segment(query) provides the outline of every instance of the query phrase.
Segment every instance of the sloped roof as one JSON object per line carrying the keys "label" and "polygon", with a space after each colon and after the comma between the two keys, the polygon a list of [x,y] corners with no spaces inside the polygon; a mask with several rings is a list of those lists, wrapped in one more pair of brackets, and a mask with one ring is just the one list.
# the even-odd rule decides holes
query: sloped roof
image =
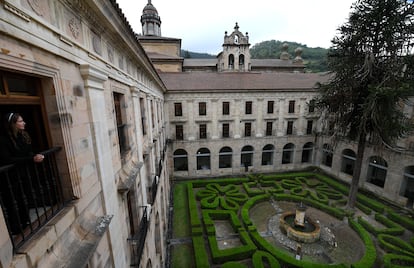
{"label": "sloped roof", "polygon": [[310,90],[314,89],[317,82],[326,82],[329,76],[319,73],[283,73],[237,72],[224,72],[220,73],[210,72],[183,72],[181,73],[160,73],[161,78],[169,91],[200,91],[241,90]]}
{"label": "sloped roof", "polygon": [[191,67],[198,66],[196,67],[211,66],[216,66],[218,62],[217,58],[205,59],[189,58],[185,58],[184,61],[183,66],[186,67]]}
{"label": "sloped roof", "polygon": [[293,61],[291,60],[271,59],[251,59],[252,68],[253,67],[290,67],[294,66],[301,67],[304,65],[302,63],[298,64],[293,63]]}

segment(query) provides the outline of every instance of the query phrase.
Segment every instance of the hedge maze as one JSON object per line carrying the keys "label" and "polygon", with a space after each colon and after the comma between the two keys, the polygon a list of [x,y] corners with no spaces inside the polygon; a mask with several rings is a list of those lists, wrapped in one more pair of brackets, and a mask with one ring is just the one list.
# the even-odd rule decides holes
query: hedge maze
{"label": "hedge maze", "polygon": [[[179,195],[184,198],[174,198],[173,239],[178,239],[183,236],[187,236],[192,243],[191,248],[184,255],[191,260],[189,267],[252,267],[256,268],[267,267],[343,267],[356,268],[379,267],[414,267],[414,220],[397,209],[372,198],[359,194],[357,198],[358,213],[351,213],[345,210],[348,192],[348,187],[329,177],[318,173],[302,172],[298,173],[276,174],[271,175],[253,174],[239,178],[230,178],[206,179],[178,182],[173,186],[182,191],[174,190],[174,195]],[[296,203],[302,202],[308,206],[328,214],[348,224],[363,241],[364,251],[361,258],[352,263],[326,263],[316,262],[310,257],[297,260],[294,253],[285,248],[275,246],[262,236],[250,217],[250,210],[256,205],[270,200],[277,202],[284,201]],[[217,227],[217,221],[225,222],[230,239],[223,242],[220,231]],[[172,267],[182,268],[178,257],[174,258],[176,250],[172,250]],[[180,233],[175,228],[181,228],[186,229]],[[180,245],[174,246],[177,250]],[[226,243],[226,247],[220,246]],[[187,217],[188,223],[184,221]]]}

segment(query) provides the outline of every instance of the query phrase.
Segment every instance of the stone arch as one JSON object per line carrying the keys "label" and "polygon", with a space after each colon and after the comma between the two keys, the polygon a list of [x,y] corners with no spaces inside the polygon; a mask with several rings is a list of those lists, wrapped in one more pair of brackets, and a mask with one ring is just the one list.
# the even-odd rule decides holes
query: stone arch
{"label": "stone arch", "polygon": [[186,150],[182,149],[178,149],[174,151],[173,156],[174,167],[174,171],[188,171],[188,154]]}
{"label": "stone arch", "polygon": [[332,167],[333,153],[333,149],[331,145],[326,143],[324,145],[323,143],[322,154],[322,161],[321,161],[323,165],[330,167]]}
{"label": "stone arch", "polygon": [[349,175],[353,175],[354,168],[356,159],[356,154],[353,150],[349,149],[344,149],[342,153],[341,170],[341,172],[343,172]]}
{"label": "stone arch", "polygon": [[378,156],[371,156],[369,159],[367,175],[367,182],[371,183],[377,186],[382,188],[384,187],[387,174],[388,165],[387,163],[382,157]]}
{"label": "stone arch", "polygon": [[231,168],[232,166],[232,159],[233,151],[230,147],[226,146],[227,147],[222,147],[219,152],[219,168]]}
{"label": "stone arch", "polygon": [[197,152],[197,156],[196,154],[197,160],[197,170],[209,170],[211,169],[210,162],[210,150],[207,148],[200,148]]}
{"label": "stone arch", "polygon": [[302,149],[302,158],[301,162],[303,163],[307,163],[312,161],[312,157],[314,145],[312,142],[307,142],[309,143],[305,143]]}
{"label": "stone arch", "polygon": [[293,143],[288,143],[283,147],[282,156],[282,164],[286,164],[293,163],[295,146]]}
{"label": "stone arch", "polygon": [[264,146],[262,150],[262,165],[273,165],[273,161],[275,148],[274,145],[270,144],[268,144]]}
{"label": "stone arch", "polygon": [[241,150],[241,165],[246,167],[251,166],[253,165],[253,161],[254,149],[252,146],[248,145],[245,145]]}

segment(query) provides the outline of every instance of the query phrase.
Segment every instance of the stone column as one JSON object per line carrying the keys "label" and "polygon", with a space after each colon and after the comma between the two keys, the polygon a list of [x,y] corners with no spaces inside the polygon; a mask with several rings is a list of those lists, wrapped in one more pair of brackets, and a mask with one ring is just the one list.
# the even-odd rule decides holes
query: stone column
{"label": "stone column", "polygon": [[277,136],[284,136],[286,132],[286,128],[285,130],[284,125],[285,119],[284,121],[285,107],[285,98],[284,100],[283,98],[279,100],[279,110],[278,121],[277,132]]}

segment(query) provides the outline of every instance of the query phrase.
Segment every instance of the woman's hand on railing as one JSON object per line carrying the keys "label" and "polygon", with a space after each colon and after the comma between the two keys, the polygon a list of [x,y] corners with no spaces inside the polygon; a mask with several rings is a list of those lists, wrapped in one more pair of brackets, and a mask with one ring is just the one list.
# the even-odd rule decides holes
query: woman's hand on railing
{"label": "woman's hand on railing", "polygon": [[33,157],[33,161],[36,163],[41,163],[44,159],[44,155],[40,154],[37,154]]}

